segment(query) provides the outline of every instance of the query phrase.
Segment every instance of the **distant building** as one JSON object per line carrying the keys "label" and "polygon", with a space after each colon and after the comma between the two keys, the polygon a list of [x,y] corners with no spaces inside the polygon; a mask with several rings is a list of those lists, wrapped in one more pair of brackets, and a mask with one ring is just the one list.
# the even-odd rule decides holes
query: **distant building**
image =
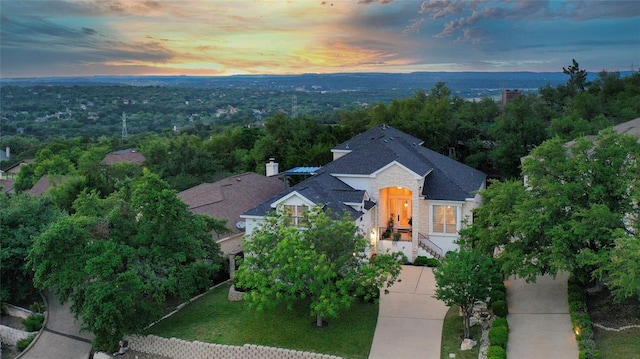
{"label": "distant building", "polygon": [[515,90],[506,89],[502,91],[502,107],[504,108],[508,103],[512,101],[517,97],[523,94],[520,90],[514,89]]}

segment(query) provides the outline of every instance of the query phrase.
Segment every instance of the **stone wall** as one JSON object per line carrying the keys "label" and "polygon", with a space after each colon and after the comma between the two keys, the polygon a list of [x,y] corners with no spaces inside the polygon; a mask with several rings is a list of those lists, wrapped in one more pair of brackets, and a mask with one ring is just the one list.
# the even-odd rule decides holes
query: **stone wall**
{"label": "stone wall", "polygon": [[164,356],[175,359],[194,359],[207,358],[230,359],[342,359],[337,356],[285,349],[254,345],[235,346],[205,343],[197,341],[192,342],[180,339],[173,338],[169,339],[152,335],[146,336],[132,336],[127,339],[129,343],[129,349],[156,355]]}
{"label": "stone wall", "polygon": [[17,341],[26,338],[30,335],[36,335],[38,332],[28,332],[17,329],[3,325],[0,325],[0,337],[3,343],[11,345],[16,345]]}
{"label": "stone wall", "polygon": [[34,314],[35,313],[31,311],[17,306],[12,305],[7,303],[6,305],[7,311],[10,316],[17,317],[25,319]]}

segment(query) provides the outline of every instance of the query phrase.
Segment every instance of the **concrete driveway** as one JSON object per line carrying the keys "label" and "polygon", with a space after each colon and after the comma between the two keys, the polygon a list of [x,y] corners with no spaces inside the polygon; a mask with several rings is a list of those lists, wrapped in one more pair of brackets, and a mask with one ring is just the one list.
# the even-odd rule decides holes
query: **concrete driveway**
{"label": "concrete driveway", "polygon": [[91,343],[93,338],[92,334],[80,331],[81,325],[74,317],[69,308],[71,303],[60,305],[58,299],[50,293],[46,293],[48,317],[45,329],[35,341],[29,350],[22,353],[18,358],[23,359],[88,359],[92,347]]}
{"label": "concrete driveway", "polygon": [[386,295],[381,294],[378,319],[369,359],[413,359],[417,358],[430,359],[439,359],[443,321],[448,308],[444,303],[433,298],[435,287],[435,281],[432,268],[409,266],[404,266],[398,282],[389,289],[390,293]]}
{"label": "concrete driveway", "polygon": [[549,276],[541,276],[537,278],[536,283],[527,283],[522,279],[513,278],[505,282],[507,289],[507,299],[509,307],[508,323],[510,327],[507,354],[507,358],[532,359],[544,358],[569,359],[574,359],[578,357],[578,349],[570,319],[567,298],[567,274],[560,274],[554,279]]}

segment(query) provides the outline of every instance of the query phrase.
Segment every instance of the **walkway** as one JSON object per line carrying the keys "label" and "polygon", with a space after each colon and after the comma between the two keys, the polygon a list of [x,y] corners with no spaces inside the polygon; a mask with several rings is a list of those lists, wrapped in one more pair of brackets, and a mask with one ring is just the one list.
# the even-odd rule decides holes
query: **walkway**
{"label": "walkway", "polygon": [[522,279],[511,279],[505,282],[507,289],[507,299],[509,307],[508,323],[510,328],[507,354],[507,358],[530,359],[544,358],[569,359],[574,359],[578,357],[578,350],[570,319],[567,298],[567,274],[561,274],[554,279],[549,276],[538,277],[536,283],[527,283]]}
{"label": "walkway", "polygon": [[22,353],[19,359],[87,359],[92,347],[91,345],[92,335],[84,332],[80,331],[81,324],[76,320],[70,310],[70,302],[60,306],[58,299],[52,293],[47,293],[48,315],[46,327],[30,349]]}
{"label": "walkway", "polygon": [[435,287],[435,281],[432,268],[409,266],[404,266],[398,282],[389,289],[390,293],[386,295],[381,294],[378,319],[369,359],[414,359],[418,358],[427,359],[440,359],[441,335],[444,317],[449,309],[444,303],[433,298]]}

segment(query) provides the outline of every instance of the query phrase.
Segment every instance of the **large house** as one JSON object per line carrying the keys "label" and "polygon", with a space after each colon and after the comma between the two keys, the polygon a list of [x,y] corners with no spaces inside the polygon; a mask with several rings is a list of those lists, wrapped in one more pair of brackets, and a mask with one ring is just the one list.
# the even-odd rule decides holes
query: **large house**
{"label": "large house", "polygon": [[472,220],[472,210],[480,205],[480,195],[476,192],[485,188],[486,177],[484,173],[424,147],[422,140],[386,125],[379,125],[333,148],[333,161],[315,171],[311,177],[243,213],[241,217],[245,219],[247,239],[266,216],[280,206],[291,216],[293,225],[302,224],[299,220],[311,206],[319,205],[337,214],[347,213],[356,223],[360,231],[369,238],[373,252],[401,251],[412,261],[418,256],[428,256],[439,257],[457,248],[456,241],[465,222]]}
{"label": "large house", "polygon": [[277,176],[269,177],[250,172],[228,177],[213,183],[204,183],[178,193],[178,197],[186,204],[192,212],[226,220],[230,233],[219,235],[213,232],[213,239],[220,244],[221,250],[225,255],[236,254],[242,251],[242,236],[244,235],[245,223],[240,217],[242,213],[284,189],[284,184]]}

